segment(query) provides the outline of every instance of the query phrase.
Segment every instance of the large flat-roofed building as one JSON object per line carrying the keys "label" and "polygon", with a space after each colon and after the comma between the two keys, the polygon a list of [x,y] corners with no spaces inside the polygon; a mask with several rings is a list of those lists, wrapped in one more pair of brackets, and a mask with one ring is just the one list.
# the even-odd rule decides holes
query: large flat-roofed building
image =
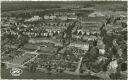
{"label": "large flat-roofed building", "polygon": [[28,19],[25,20],[25,22],[33,21],[37,21],[41,19],[41,17],[37,16],[33,16],[32,18]]}
{"label": "large flat-roofed building", "polygon": [[96,12],[96,11],[88,15],[88,17],[105,17],[105,15],[99,12]]}
{"label": "large flat-roofed building", "polygon": [[69,44],[69,47],[71,47],[71,46],[79,48],[79,49],[87,51],[89,48],[89,44],[82,42],[73,42]]}

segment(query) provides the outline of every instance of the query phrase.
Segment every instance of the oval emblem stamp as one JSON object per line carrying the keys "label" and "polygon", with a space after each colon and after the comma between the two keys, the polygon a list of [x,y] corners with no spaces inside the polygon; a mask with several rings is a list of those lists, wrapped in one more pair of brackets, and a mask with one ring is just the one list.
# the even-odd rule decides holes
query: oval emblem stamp
{"label": "oval emblem stamp", "polygon": [[14,76],[20,76],[21,75],[23,71],[19,68],[12,68],[10,71],[11,75]]}

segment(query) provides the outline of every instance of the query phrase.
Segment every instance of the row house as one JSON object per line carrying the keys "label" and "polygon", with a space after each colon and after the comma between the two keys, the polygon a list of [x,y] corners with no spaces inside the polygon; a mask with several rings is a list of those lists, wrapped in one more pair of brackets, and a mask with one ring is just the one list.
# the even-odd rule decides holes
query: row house
{"label": "row house", "polygon": [[53,37],[54,34],[59,34],[60,33],[62,29],[56,28],[58,29],[51,28],[47,28],[45,32],[41,32],[41,33],[31,31],[29,32],[23,32],[24,35],[28,35],[30,37],[34,37],[39,36],[39,35],[43,37],[44,36],[45,37],[49,37],[47,36]]}
{"label": "row house", "polygon": [[104,17],[78,17],[79,21],[82,23],[102,23],[106,21],[106,18]]}
{"label": "row house", "polygon": [[66,15],[68,13],[66,12],[54,12],[53,15],[60,16]]}
{"label": "row house", "polygon": [[44,22],[42,26],[67,26],[68,27],[71,23],[72,22],[67,22],[55,21],[47,21],[46,23]]}
{"label": "row house", "polygon": [[[91,33],[93,32],[87,31],[85,32],[82,33],[82,31],[80,35],[78,32],[78,35],[76,35],[72,34],[72,37],[76,39],[80,39],[90,41],[92,40],[93,41],[97,39],[97,37],[93,34]],[[94,31],[94,33],[95,33],[95,32]],[[97,33],[97,32],[96,31],[96,33]]]}
{"label": "row house", "polygon": [[2,23],[1,21],[1,26],[4,27],[9,27],[11,25],[7,23]]}
{"label": "row house", "polygon": [[77,16],[73,15],[44,15],[44,19],[48,20],[47,19],[53,20],[56,19],[64,20],[63,21],[70,19],[68,20],[76,20],[77,18]]}
{"label": "row house", "polygon": [[63,20],[63,21],[68,20],[68,17],[66,16],[59,16],[58,19]]}
{"label": "row house", "polygon": [[71,15],[67,17],[69,18],[67,19],[72,20],[77,20],[78,17],[74,15]]}
{"label": "row house", "polygon": [[49,19],[49,15],[44,15],[44,19]]}
{"label": "row house", "polygon": [[45,27],[46,25],[51,26],[67,26],[68,24],[64,22],[49,22],[45,23]]}
{"label": "row house", "polygon": [[89,30],[79,29],[77,30],[74,32],[72,32],[76,35],[82,36],[85,35],[89,35],[87,36],[91,35],[95,35],[95,34],[99,35],[100,33],[100,31],[92,30],[87,29]]}
{"label": "row house", "polygon": [[35,39],[31,39],[30,38],[29,43],[34,43],[32,44],[44,42],[45,43],[54,43],[56,47],[57,46],[62,46],[62,44],[56,40],[49,39],[51,40],[47,39],[41,38],[37,38]]}
{"label": "row house", "polygon": [[91,41],[97,40],[97,37],[95,36],[82,36],[83,41],[84,40]]}
{"label": "row house", "polygon": [[45,14],[44,19],[51,19],[52,20],[57,19],[64,20],[64,21],[68,19],[68,17],[66,16],[56,16],[50,15],[46,15]]}
{"label": "row house", "polygon": [[45,20],[49,19],[54,20],[52,19],[57,19],[57,16],[53,15],[44,15],[44,19],[47,19]]}

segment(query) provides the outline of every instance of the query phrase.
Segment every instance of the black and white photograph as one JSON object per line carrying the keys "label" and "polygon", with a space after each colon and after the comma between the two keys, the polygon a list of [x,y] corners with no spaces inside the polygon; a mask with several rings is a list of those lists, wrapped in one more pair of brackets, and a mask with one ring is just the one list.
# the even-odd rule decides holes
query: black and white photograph
{"label": "black and white photograph", "polygon": [[1,0],[1,29],[0,27],[1,34],[1,67],[0,71],[2,71],[0,75],[2,80],[6,79],[10,80],[11,79],[24,79],[28,80],[29,79],[33,80],[40,79],[54,80],[58,79],[62,80],[66,79],[67,80],[95,80],[93,79],[100,80],[127,80],[127,47],[127,1],[122,1],[116,0],[112,1],[101,0],[103,1],[90,0],[84,1],[86,0],[61,0],[30,0]]}

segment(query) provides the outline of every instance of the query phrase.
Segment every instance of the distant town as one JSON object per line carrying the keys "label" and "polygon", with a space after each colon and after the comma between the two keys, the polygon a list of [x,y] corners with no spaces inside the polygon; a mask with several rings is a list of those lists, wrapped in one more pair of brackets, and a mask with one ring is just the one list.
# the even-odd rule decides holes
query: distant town
{"label": "distant town", "polygon": [[[41,9],[27,10],[3,11],[1,14],[1,66],[3,70],[1,74],[4,74],[4,70],[7,70],[13,68],[19,68],[24,69],[31,73],[39,72],[49,74],[47,75],[58,74],[80,75],[83,76],[88,75],[95,76],[102,79],[120,79],[124,80],[127,79],[127,11],[123,10],[111,10],[112,6],[107,6],[107,10],[100,10],[93,6],[85,7],[77,5],[73,6],[74,5],[66,4],[58,8]],[[9,79],[3,75],[2,78]],[[127,9],[127,5],[122,5],[125,6]],[[120,8],[119,6],[116,8]],[[4,4],[6,3],[1,3]]]}

